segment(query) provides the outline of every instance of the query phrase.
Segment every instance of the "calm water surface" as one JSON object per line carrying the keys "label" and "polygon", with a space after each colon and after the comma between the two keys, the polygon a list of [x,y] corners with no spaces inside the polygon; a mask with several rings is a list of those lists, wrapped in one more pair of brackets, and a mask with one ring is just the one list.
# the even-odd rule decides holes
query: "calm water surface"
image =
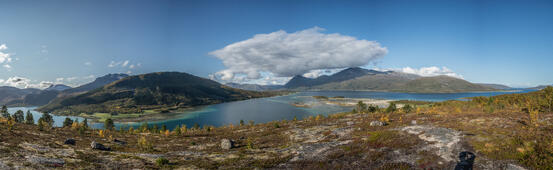
{"label": "calm water surface", "polygon": [[[236,125],[243,119],[246,123],[251,119],[256,123],[264,123],[276,120],[291,120],[295,117],[301,119],[319,114],[325,115],[338,112],[351,111],[351,107],[324,104],[317,101],[310,96],[326,96],[330,97],[339,96],[343,96],[349,98],[366,98],[396,100],[440,101],[449,100],[464,100],[461,98],[480,96],[491,96],[514,93],[526,93],[534,90],[517,89],[512,91],[498,92],[449,93],[402,93],[386,92],[352,91],[331,91],[301,92],[285,96],[281,96],[232,102],[199,107],[176,115],[168,119],[160,121],[151,121],[147,123],[151,126],[156,124],[160,127],[164,124],[171,130],[177,125],[185,124],[190,127],[197,123],[201,126],[207,125],[220,126],[232,123]],[[15,107],[7,109],[13,114],[16,110],[31,111],[36,121],[43,114],[32,110],[36,107]],[[54,116],[55,126],[61,126],[63,121],[67,117],[74,119],[78,119],[81,123],[83,119],[75,116]],[[299,102],[313,104],[311,108],[297,107],[290,104],[295,102]],[[116,123],[116,127],[123,126],[132,126],[136,129],[141,123]],[[90,127],[97,128],[103,128],[103,124],[99,123],[92,123]]]}

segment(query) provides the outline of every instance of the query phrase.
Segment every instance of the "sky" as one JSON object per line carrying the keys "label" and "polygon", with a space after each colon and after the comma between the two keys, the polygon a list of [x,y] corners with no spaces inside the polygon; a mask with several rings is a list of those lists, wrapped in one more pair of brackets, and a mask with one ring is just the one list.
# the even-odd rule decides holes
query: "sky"
{"label": "sky", "polygon": [[393,0],[367,1],[220,1],[118,0],[114,1],[100,0],[45,0],[41,1],[19,0],[0,0],[0,84],[21,87],[43,88],[55,82],[75,86],[91,81],[96,77],[111,73],[126,73],[131,75],[162,71],[178,71],[216,80],[223,83],[230,82],[270,84],[283,84],[293,75],[303,75],[309,77],[332,73],[347,67],[360,67],[385,70],[394,70],[426,76],[448,75],[479,83],[498,83],[518,87],[526,87],[553,83],[553,66],[553,1],[468,1],[399,1]]}

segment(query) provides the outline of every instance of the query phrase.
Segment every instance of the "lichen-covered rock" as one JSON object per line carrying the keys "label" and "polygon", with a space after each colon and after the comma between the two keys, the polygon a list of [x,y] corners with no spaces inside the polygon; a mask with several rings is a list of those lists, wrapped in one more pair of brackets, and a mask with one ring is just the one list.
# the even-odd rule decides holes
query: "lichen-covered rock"
{"label": "lichen-covered rock", "polygon": [[106,147],[102,144],[94,141],[92,142],[91,143],[91,148],[94,149],[106,151],[112,150],[108,147]]}
{"label": "lichen-covered rock", "polygon": [[388,125],[384,122],[378,121],[371,121],[370,124],[370,126],[383,126]]}
{"label": "lichen-covered rock", "polygon": [[228,139],[222,139],[221,142],[221,148],[227,150],[228,150],[234,147],[234,142],[232,140]]}

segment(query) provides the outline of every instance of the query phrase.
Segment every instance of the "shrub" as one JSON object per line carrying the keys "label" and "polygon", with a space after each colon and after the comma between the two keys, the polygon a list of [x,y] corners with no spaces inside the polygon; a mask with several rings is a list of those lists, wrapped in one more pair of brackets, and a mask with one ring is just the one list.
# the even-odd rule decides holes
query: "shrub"
{"label": "shrub", "polygon": [[73,122],[73,120],[69,119],[71,118],[66,117],[63,123],[63,127],[68,127],[72,126]]}
{"label": "shrub", "polygon": [[175,134],[176,135],[181,135],[181,129],[178,124],[174,129],[173,131]]}
{"label": "shrub", "polygon": [[408,113],[412,112],[413,111],[413,107],[410,106],[412,105],[406,104],[402,107],[403,112]]}
{"label": "shrub", "polygon": [[397,108],[396,104],[392,102],[393,103],[390,103],[386,110],[387,113],[394,113],[397,109]]}
{"label": "shrub", "polygon": [[82,127],[83,126],[86,128],[88,128],[88,125],[87,118],[85,118],[82,123]]}
{"label": "shrub", "polygon": [[367,109],[369,113],[374,113],[378,111],[379,110],[378,106],[371,105],[367,107],[369,108]]}
{"label": "shrub", "polygon": [[169,160],[165,158],[161,157],[160,157],[156,159],[156,165],[160,167],[165,166],[163,165],[167,165],[169,164]]}
{"label": "shrub", "polygon": [[143,122],[139,128],[140,131],[144,133],[144,132],[148,131],[148,124],[145,122]]}
{"label": "shrub", "polygon": [[250,126],[254,126],[255,124],[256,123],[252,120],[249,120],[249,124]]}
{"label": "shrub", "polygon": [[239,124],[240,126],[244,126],[245,124],[244,120],[240,120]]}
{"label": "shrub", "polygon": [[34,124],[34,119],[32,113],[28,110],[27,110],[25,122],[27,124]]}
{"label": "shrub", "polygon": [[83,126],[79,126],[78,128],[78,132],[80,135],[84,135],[86,131],[87,127]]}
{"label": "shrub", "polygon": [[276,122],[273,124],[274,128],[280,128],[280,125]]}
{"label": "shrub", "polygon": [[159,133],[159,129],[157,124],[154,124],[151,130],[149,130],[153,133]]}
{"label": "shrub", "polygon": [[105,120],[104,124],[104,128],[108,130],[114,130],[115,127],[114,124],[113,120],[110,118],[109,118]]}
{"label": "shrub", "polygon": [[167,128],[165,124],[163,124],[161,128],[161,132],[163,132],[167,131]]}
{"label": "shrub", "polygon": [[145,138],[147,137],[142,136],[138,141],[138,148],[139,148],[143,151],[149,151],[153,150],[153,145]]}
{"label": "shrub", "polygon": [[186,133],[187,132],[187,128],[186,124],[181,125],[181,129],[180,127],[181,131],[180,129],[181,133]]}
{"label": "shrub", "polygon": [[356,108],[356,110],[358,113],[362,113],[363,111],[367,109],[367,105],[361,101],[358,101]]}
{"label": "shrub", "polygon": [[10,119],[7,121],[8,130],[11,131],[13,128],[16,122],[14,121],[16,120]]}

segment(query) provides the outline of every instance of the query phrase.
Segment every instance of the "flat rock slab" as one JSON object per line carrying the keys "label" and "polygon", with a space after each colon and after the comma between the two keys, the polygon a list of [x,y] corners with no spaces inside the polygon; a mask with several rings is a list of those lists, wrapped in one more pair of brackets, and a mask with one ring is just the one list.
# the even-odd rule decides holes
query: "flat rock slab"
{"label": "flat rock slab", "polygon": [[423,149],[431,150],[435,150],[435,154],[442,158],[446,161],[451,162],[457,161],[457,155],[462,149],[460,142],[462,137],[461,132],[451,129],[439,127],[430,126],[426,125],[416,125],[412,126],[402,127],[401,130],[411,134],[418,135],[419,138],[430,143],[432,143]]}

